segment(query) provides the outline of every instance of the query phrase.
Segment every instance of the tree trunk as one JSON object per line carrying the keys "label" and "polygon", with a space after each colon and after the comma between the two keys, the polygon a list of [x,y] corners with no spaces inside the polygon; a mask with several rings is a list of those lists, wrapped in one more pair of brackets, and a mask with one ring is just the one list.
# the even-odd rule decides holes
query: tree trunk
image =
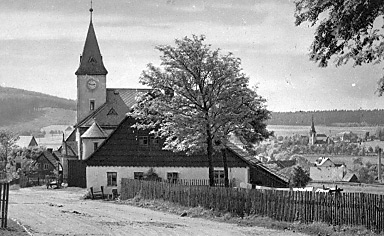
{"label": "tree trunk", "polygon": [[222,157],[224,169],[224,185],[225,187],[229,187],[229,183],[228,170],[227,160],[226,149],[224,148],[221,149],[222,155]]}
{"label": "tree trunk", "polygon": [[206,129],[207,135],[207,153],[209,169],[209,185],[211,186],[215,186],[214,177],[214,171],[212,158],[213,154],[213,148],[211,131],[208,123],[207,126],[207,131]]}

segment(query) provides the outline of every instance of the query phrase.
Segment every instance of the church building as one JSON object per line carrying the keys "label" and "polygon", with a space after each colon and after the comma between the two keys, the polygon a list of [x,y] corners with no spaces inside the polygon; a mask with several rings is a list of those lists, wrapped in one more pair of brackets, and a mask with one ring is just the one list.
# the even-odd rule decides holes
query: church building
{"label": "church building", "polygon": [[90,22],[82,54],[81,53],[79,66],[75,74],[77,77],[77,121],[74,127],[75,129],[66,141],[71,142],[70,146],[75,150],[79,160],[85,160],[91,153],[88,143],[92,143],[92,147],[96,150],[99,145],[119,124],[125,117],[126,114],[136,102],[135,97],[142,93],[148,92],[148,89],[122,88],[107,88],[107,77],[108,71],[104,65],[103,60],[97,40],[92,20],[93,9],[91,7],[90,12]]}
{"label": "church building", "polygon": [[65,156],[64,171],[64,179],[68,178],[68,160],[86,160],[117,127],[136,102],[135,98],[141,94],[149,91],[149,89],[131,88],[107,88],[107,76],[108,72],[104,64],[103,59],[98,43],[92,19],[93,10],[91,7],[90,12],[90,21],[82,53],[80,57],[80,61],[79,66],[75,73],[77,77],[77,117],[73,132],[63,141],[63,145],[59,150],[62,156]]}
{"label": "church building", "polygon": [[309,143],[310,145],[321,144],[326,144],[330,141],[328,136],[324,134],[318,133],[317,133],[315,129],[314,118],[312,114],[312,116],[311,127],[309,133]]}

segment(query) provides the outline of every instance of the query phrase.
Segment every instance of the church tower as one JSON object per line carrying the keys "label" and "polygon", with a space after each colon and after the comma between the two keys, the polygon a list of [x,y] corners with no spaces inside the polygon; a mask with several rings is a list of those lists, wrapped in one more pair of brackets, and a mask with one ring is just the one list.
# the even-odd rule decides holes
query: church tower
{"label": "church tower", "polygon": [[104,66],[97,40],[92,21],[92,16],[93,10],[91,6],[90,11],[90,22],[87,35],[82,54],[80,57],[80,64],[75,74],[77,75],[77,123],[83,119],[106,102],[106,76],[108,72]]}
{"label": "church tower", "polygon": [[310,144],[313,145],[316,143],[316,132],[314,122],[314,118],[312,114],[312,116],[311,127],[309,133],[310,140]]}

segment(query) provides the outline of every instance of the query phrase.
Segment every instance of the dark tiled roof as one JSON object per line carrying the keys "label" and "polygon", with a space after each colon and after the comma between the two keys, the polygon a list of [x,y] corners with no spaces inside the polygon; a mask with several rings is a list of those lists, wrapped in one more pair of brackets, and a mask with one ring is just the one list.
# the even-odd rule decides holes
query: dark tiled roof
{"label": "dark tiled roof", "polygon": [[118,94],[124,102],[125,103],[127,107],[132,108],[136,103],[136,97],[140,95],[148,92],[152,90],[151,89],[143,88],[118,88],[116,89],[112,88],[108,88],[107,90],[107,94],[113,92],[114,94],[118,93]]}
{"label": "dark tiled roof", "polygon": [[[126,117],[119,126],[107,139],[93,155],[86,160],[88,166],[130,166],[153,167],[208,167],[208,162],[205,154],[187,156],[184,152],[174,152],[165,150],[161,150],[161,147],[150,149],[147,147],[141,147],[138,143],[137,136],[144,136],[148,135],[149,131],[138,130],[130,127],[135,123],[132,117]],[[228,167],[246,167],[247,163],[243,159],[239,158],[231,151],[228,156]],[[214,166],[219,167],[223,166],[221,154],[213,156],[213,162]]]}
{"label": "dark tiled roof", "polygon": [[78,69],[75,74],[78,75],[105,75],[108,73],[103,63],[102,58],[98,44],[92,21],[91,20],[89,27],[84,47],[82,55],[80,61],[80,65]]}
{"label": "dark tiled roof", "polygon": [[245,161],[248,163],[252,165],[256,164],[261,163],[258,159],[251,155],[246,151],[243,150],[231,142],[229,141],[228,140],[225,144],[225,146],[234,152]]}
{"label": "dark tiled roof", "polygon": [[[122,120],[123,120],[134,104],[136,104],[136,97],[142,94],[150,91],[150,89],[107,89],[107,94],[106,103],[101,106],[92,113],[90,114],[77,124],[74,126],[87,127],[91,126],[94,120],[102,127],[111,126],[117,127]],[[110,112],[112,108],[115,112]]]}

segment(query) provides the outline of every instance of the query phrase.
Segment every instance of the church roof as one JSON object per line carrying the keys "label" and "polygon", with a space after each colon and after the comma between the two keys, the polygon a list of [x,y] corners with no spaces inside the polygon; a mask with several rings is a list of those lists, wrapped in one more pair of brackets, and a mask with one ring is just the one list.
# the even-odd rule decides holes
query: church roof
{"label": "church roof", "polygon": [[79,127],[86,127],[91,126],[95,119],[99,125],[103,127],[111,126],[116,128],[125,117],[132,107],[132,106],[136,104],[136,97],[142,94],[150,91],[150,89],[144,89],[125,88],[121,89],[107,89],[106,103],[105,103],[74,126]]}
{"label": "church roof", "polygon": [[101,55],[96,36],[93,25],[92,21],[91,19],[90,23],[85,43],[82,55],[80,58],[80,64],[75,74],[78,75],[106,75],[108,72],[104,66]]}
{"label": "church roof", "polygon": [[98,125],[96,121],[94,121],[94,122],[88,130],[82,135],[81,134],[81,138],[107,138],[108,135],[104,132],[102,128]]}

